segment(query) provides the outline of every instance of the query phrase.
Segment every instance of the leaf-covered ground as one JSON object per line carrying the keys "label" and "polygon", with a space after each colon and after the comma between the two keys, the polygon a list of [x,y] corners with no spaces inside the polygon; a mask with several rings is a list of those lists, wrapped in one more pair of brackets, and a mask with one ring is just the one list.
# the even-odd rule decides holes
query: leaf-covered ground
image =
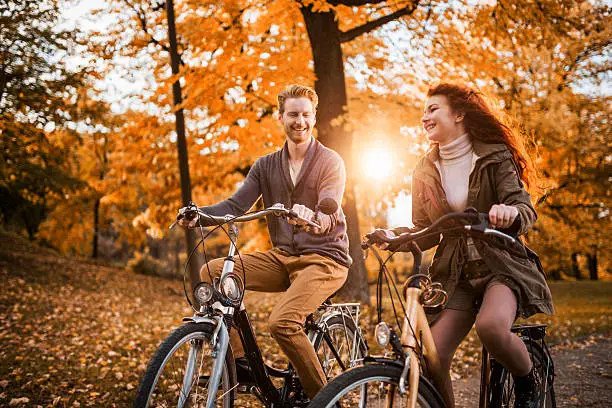
{"label": "leaf-covered ground", "polygon": [[[162,339],[190,313],[183,296],[181,282],[135,275],[123,269],[60,257],[50,251],[33,246],[21,238],[0,232],[0,278],[3,283],[0,297],[0,406],[56,407],[97,406],[129,406],[147,362]],[[552,284],[558,314],[554,317],[534,319],[551,323],[550,335],[553,342],[590,333],[610,331],[612,300],[609,294],[612,284],[601,282],[564,282]],[[274,294],[249,294],[247,306],[253,319],[263,352],[269,362],[282,365],[283,358],[274,342],[266,333],[266,319],[274,303]],[[458,352],[453,376],[459,378],[476,371],[480,346],[473,332]],[[362,321],[370,344],[375,310],[365,308]],[[242,399],[242,406],[257,405],[252,398]]]}

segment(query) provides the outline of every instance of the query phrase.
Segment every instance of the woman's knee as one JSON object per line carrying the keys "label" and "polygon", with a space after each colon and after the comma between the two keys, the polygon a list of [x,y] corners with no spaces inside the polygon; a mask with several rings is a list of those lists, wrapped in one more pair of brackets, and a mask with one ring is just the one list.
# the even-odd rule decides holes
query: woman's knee
{"label": "woman's knee", "polygon": [[488,316],[483,318],[479,316],[476,320],[475,327],[477,333],[482,343],[488,348],[489,348],[498,344],[503,344],[507,336],[511,334],[510,329],[503,321],[503,320]]}

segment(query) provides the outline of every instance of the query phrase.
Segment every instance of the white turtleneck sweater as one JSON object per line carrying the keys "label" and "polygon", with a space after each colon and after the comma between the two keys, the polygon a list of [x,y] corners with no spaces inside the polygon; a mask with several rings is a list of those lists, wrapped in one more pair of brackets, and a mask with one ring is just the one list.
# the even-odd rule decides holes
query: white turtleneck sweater
{"label": "white turtleneck sweater", "polygon": [[[467,133],[452,141],[452,142],[439,146],[439,160],[435,163],[440,173],[442,185],[446,194],[447,201],[450,207],[454,211],[463,211],[467,206],[470,173],[473,169],[477,157],[473,151],[472,144]],[[481,258],[474,245],[472,238],[468,237],[467,241],[468,247],[468,259],[475,260]]]}
{"label": "white turtleneck sweater", "polygon": [[444,188],[449,205],[453,211],[462,211],[466,208],[469,184],[469,177],[472,169],[474,156],[472,145],[467,133],[452,141],[452,142],[439,146],[439,160],[437,164],[440,171],[441,180]]}

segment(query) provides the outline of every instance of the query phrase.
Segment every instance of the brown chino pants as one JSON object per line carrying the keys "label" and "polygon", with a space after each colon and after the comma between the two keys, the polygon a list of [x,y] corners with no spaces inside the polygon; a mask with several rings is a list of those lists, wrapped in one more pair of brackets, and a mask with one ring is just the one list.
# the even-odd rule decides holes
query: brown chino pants
{"label": "brown chino pants", "polygon": [[[341,288],[347,278],[348,268],[329,258],[316,254],[293,256],[275,247],[268,251],[242,255],[242,263],[237,257],[233,271],[243,277],[242,264],[245,270],[246,289],[264,292],[284,292],[269,316],[269,326],[270,332],[287,356],[300,378],[307,396],[311,398],[325,385],[326,379],[315,351],[304,331],[302,325],[308,315],[316,310],[328,297]],[[220,276],[224,259],[220,258],[211,261],[201,269],[201,279],[210,283],[209,270],[212,277]],[[230,340],[235,357],[242,357],[244,353],[238,334],[234,329],[230,335]]]}

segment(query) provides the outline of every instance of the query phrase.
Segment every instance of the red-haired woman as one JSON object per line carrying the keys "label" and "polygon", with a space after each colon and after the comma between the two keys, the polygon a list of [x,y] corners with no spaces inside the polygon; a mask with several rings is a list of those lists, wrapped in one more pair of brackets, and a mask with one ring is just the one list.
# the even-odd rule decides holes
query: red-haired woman
{"label": "red-haired woman", "polygon": [[[524,185],[534,185],[535,173],[529,157],[525,152],[520,135],[495,115],[480,93],[465,86],[443,83],[429,89],[422,122],[432,147],[416,166],[413,176],[412,198],[414,231],[428,226],[445,213],[463,210],[470,207],[489,214],[491,226],[504,232],[517,235],[524,234],[536,221],[536,214]],[[517,316],[527,317],[536,313],[554,313],[551,296],[543,275],[532,261],[518,258],[487,244],[459,233],[444,235],[438,246],[430,270],[432,280],[442,283],[449,297],[446,308],[437,316],[432,316],[432,331],[443,368],[448,372],[456,349],[474,324],[481,340],[491,354],[513,374],[515,379],[516,407],[537,407],[536,378],[525,344],[509,330]],[[441,387],[448,406],[454,407],[451,377],[447,375]],[[405,227],[392,230],[377,230],[378,234],[393,236],[407,230]],[[427,247],[431,247],[438,243],[437,239]]]}

